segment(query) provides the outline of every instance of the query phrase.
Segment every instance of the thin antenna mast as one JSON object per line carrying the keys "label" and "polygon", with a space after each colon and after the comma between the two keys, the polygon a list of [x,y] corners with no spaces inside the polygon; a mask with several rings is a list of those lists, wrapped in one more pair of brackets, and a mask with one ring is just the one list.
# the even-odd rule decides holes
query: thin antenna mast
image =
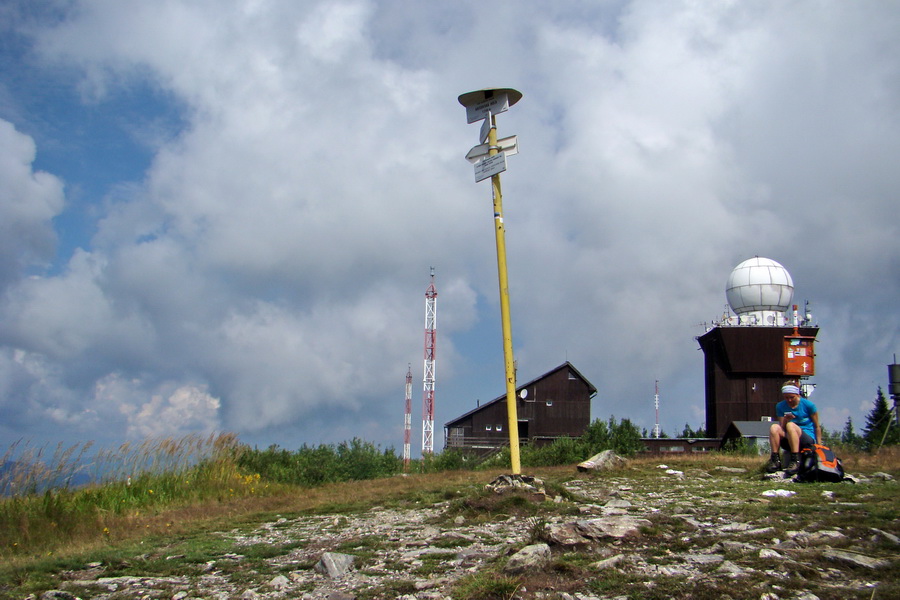
{"label": "thin antenna mast", "polygon": [[655,401],[656,421],[654,429],[654,437],[659,439],[660,435],[659,412],[659,382],[657,379],[655,382]]}
{"label": "thin antenna mast", "polygon": [[403,458],[404,471],[408,470],[409,465],[411,458],[411,412],[412,382],[411,363],[408,367],[408,372],[406,376],[405,391],[404,437]]}
{"label": "thin antenna mast", "polygon": [[434,416],[435,361],[436,323],[436,302],[437,294],[434,282],[435,268],[431,267],[430,271],[431,281],[426,291],[425,316],[424,372],[423,387],[423,443],[422,450],[423,456],[433,452]]}

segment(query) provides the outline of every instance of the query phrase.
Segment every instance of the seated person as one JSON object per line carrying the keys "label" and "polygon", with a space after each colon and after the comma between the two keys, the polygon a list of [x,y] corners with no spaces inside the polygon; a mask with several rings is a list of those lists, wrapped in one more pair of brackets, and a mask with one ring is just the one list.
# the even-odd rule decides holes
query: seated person
{"label": "seated person", "polygon": [[790,452],[790,458],[785,472],[786,476],[795,475],[799,470],[799,456],[801,449],[811,447],[821,439],[821,431],[816,405],[806,398],[802,398],[798,381],[787,381],[782,388],[783,400],[777,403],[776,408],[777,423],[773,423],[770,429],[770,446],[772,450],[770,459],[766,467],[766,471],[772,473],[783,469],[779,450],[783,449]]}

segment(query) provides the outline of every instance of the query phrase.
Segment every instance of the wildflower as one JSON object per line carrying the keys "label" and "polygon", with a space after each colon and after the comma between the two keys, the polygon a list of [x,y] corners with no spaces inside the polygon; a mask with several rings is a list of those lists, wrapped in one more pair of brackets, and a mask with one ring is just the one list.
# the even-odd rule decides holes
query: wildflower
{"label": "wildflower", "polygon": [[153,494],[154,493],[152,489],[149,489],[148,492],[149,494]]}
{"label": "wildflower", "polygon": [[110,533],[109,529],[106,527],[104,527],[103,530],[103,534],[108,536]]}

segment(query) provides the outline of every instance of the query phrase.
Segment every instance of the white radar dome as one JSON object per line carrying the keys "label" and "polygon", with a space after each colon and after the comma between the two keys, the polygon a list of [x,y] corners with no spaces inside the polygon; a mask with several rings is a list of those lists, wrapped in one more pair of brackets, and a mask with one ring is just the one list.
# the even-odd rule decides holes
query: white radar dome
{"label": "white radar dome", "polygon": [[790,274],[782,265],[771,259],[755,257],[738,264],[731,273],[726,284],[726,294],[727,300],[733,311],[738,315],[750,313],[783,313],[789,309],[793,296],[793,282]]}

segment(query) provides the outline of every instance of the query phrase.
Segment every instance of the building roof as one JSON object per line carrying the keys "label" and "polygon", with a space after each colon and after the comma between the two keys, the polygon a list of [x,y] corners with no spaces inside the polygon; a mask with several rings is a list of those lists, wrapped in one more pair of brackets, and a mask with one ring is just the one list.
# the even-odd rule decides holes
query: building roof
{"label": "building roof", "polygon": [[[538,381],[545,379],[563,369],[567,369],[573,373],[587,384],[591,396],[593,397],[597,392],[596,387],[579,372],[570,362],[567,361],[557,367],[527,382],[518,385],[516,391],[517,393],[524,388],[534,385]],[[487,402],[481,404],[477,407],[450,421],[446,422],[444,426],[448,427],[461,420],[498,402],[506,401],[506,393],[505,393]]]}
{"label": "building roof", "polygon": [[770,429],[772,422],[768,421],[734,421],[728,426],[722,439],[741,437],[761,437],[768,438]]}

